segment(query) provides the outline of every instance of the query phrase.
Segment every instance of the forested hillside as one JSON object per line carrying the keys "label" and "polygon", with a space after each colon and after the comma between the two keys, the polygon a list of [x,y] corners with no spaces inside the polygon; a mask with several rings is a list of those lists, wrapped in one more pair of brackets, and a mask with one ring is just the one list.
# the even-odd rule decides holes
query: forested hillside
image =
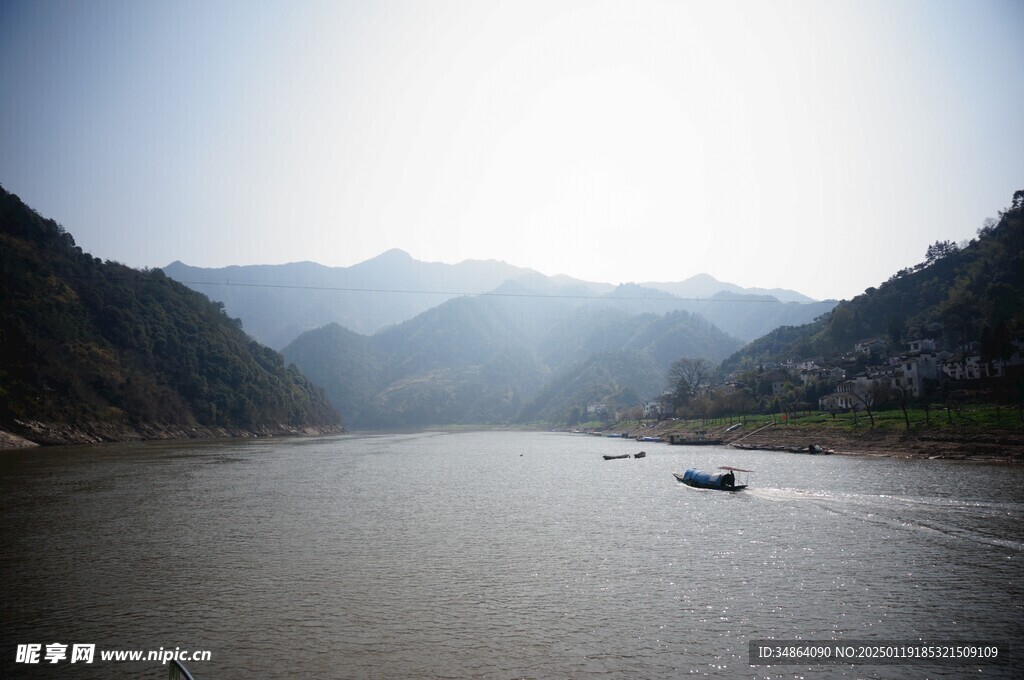
{"label": "forested hillside", "polygon": [[338,428],[339,416],[323,395],[295,367],[286,367],[280,354],[249,339],[237,321],[226,317],[223,306],[169,279],[160,270],[140,271],[86,254],[60,225],[37,214],[16,196],[0,190],[0,428],[36,440],[62,441],[55,428],[70,428],[86,439],[158,436],[160,427],[174,427],[178,433],[204,428],[271,431],[308,428]]}
{"label": "forested hillside", "polygon": [[683,355],[704,357],[717,362],[741,344],[698,316],[683,312],[638,315],[596,302],[529,294],[518,284],[506,284],[501,295],[457,298],[372,336],[361,336],[334,324],[306,333],[285,348],[284,355],[325,388],[333,403],[343,411],[350,426],[372,428],[407,427],[443,424],[490,424],[541,420],[560,423],[592,402],[611,398],[626,406],[661,393],[670,363]]}
{"label": "forested hillside", "polygon": [[850,301],[841,302],[832,312],[807,325],[780,328],[757,340],[722,364],[727,371],[769,360],[831,356],[848,352],[858,340],[873,338],[888,343],[892,350],[899,351],[910,339],[933,338],[952,350],[971,342],[980,342],[983,350],[994,358],[1008,351],[1010,337],[1024,331],[1024,190],[1015,192],[1010,207],[978,231],[977,237],[962,245],[939,241],[926,248],[922,263],[900,271],[876,288],[872,287]]}

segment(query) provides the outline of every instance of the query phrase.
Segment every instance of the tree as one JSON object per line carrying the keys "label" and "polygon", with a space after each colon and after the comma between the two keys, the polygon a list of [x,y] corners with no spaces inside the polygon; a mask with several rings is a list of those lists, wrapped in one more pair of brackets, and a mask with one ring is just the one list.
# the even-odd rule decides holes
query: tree
{"label": "tree", "polygon": [[574,406],[569,412],[567,419],[567,424],[571,425],[575,425],[579,423],[582,419],[582,411],[578,406]]}
{"label": "tree", "polygon": [[955,242],[946,240],[948,241],[937,241],[926,249],[926,259],[925,266],[930,265],[939,260],[960,250]]}
{"label": "tree", "polygon": [[890,389],[888,385],[877,380],[873,380],[863,387],[858,386],[851,391],[851,395],[861,404],[868,415],[871,423],[871,428],[874,429],[875,425],[873,414],[874,408],[882,404],[890,398]]}
{"label": "tree", "polygon": [[898,351],[903,346],[904,330],[904,321],[902,317],[898,315],[892,315],[888,321],[886,329],[890,344],[893,349]]}
{"label": "tree", "polygon": [[991,237],[994,232],[996,227],[998,224],[997,220],[991,217],[989,217],[984,220],[983,225],[977,232],[978,236],[984,238]]}
{"label": "tree", "polygon": [[909,388],[903,387],[895,391],[895,395],[897,399],[904,418],[906,431],[910,432],[910,422],[908,408],[913,394]]}
{"label": "tree", "polygon": [[686,405],[698,394],[700,389],[708,385],[712,374],[712,368],[709,362],[703,359],[693,359],[684,357],[673,363],[670,369],[668,380],[670,389],[672,393],[673,404],[676,408]]}
{"label": "tree", "polygon": [[639,422],[643,420],[644,412],[643,406],[633,406],[625,411],[625,420],[635,421]]}

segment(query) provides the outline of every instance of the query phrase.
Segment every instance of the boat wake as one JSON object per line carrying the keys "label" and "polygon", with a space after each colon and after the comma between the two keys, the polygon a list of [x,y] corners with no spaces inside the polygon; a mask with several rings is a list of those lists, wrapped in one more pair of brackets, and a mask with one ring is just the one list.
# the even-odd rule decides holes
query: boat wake
{"label": "boat wake", "polygon": [[965,541],[1024,553],[1024,538],[1019,529],[1024,523],[1024,504],[1011,502],[967,501],[945,498],[820,492],[788,488],[760,488],[748,491],[748,496],[772,502],[806,504],[831,513],[878,525],[896,531],[912,533],[941,540]]}

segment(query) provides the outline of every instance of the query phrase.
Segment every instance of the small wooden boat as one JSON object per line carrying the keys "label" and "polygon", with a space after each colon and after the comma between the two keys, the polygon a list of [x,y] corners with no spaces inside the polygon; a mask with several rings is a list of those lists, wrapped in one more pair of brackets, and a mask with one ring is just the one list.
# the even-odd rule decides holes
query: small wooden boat
{"label": "small wooden boat", "polygon": [[747,488],[746,478],[743,479],[743,483],[737,484],[735,474],[737,472],[748,473],[753,471],[727,466],[722,466],[717,469],[724,472],[703,472],[691,467],[683,473],[673,473],[677,480],[691,487],[729,491],[737,491]]}
{"label": "small wooden boat", "polygon": [[675,433],[668,435],[670,444],[675,445],[722,445],[725,440],[713,438],[708,438],[705,432],[699,432],[693,435]]}
{"label": "small wooden boat", "polygon": [[606,455],[608,454],[603,455],[604,460],[610,460],[630,458],[630,454],[626,454],[616,455]]}
{"label": "small wooden boat", "polygon": [[646,456],[646,452],[642,451],[633,455],[633,457],[638,459],[647,457]]}

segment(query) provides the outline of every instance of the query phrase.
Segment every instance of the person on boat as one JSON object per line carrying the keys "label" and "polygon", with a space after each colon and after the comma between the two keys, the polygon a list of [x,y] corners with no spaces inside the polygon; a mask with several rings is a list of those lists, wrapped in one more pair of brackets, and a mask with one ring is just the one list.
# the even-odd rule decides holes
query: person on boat
{"label": "person on boat", "polygon": [[729,471],[722,478],[722,484],[724,488],[733,488],[735,484],[735,476],[733,472]]}

